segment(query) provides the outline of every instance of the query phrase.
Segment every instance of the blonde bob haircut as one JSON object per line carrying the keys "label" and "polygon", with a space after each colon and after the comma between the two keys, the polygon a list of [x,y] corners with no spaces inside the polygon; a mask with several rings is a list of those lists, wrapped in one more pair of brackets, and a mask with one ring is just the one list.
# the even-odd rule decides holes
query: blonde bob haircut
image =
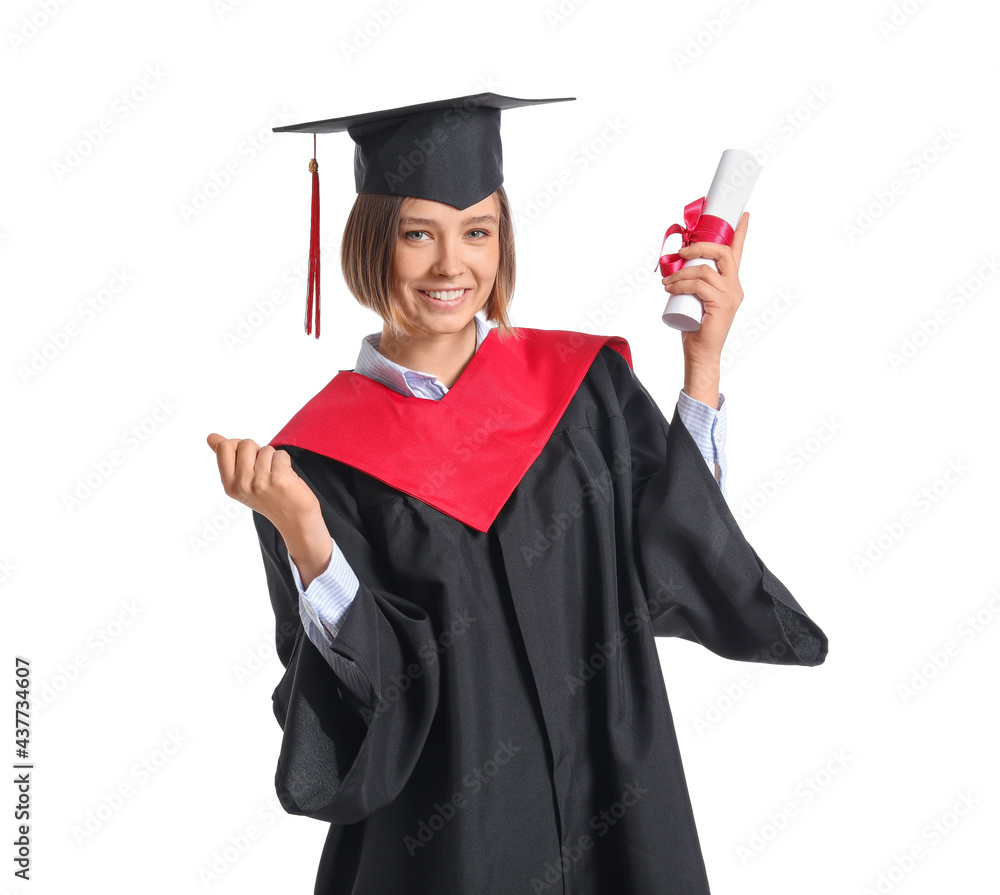
{"label": "blonde bob haircut", "polygon": [[[416,331],[394,299],[395,252],[398,238],[401,209],[407,197],[399,195],[362,193],[357,196],[345,226],[341,246],[341,266],[347,286],[359,303],[377,313],[386,324],[390,334],[394,339],[404,340],[416,335]],[[512,221],[509,203],[502,185],[493,195],[496,199],[499,212],[499,263],[493,288],[483,310],[487,319],[496,324],[497,336],[519,338],[523,337],[509,321],[507,310],[513,296],[515,280],[515,256]]]}

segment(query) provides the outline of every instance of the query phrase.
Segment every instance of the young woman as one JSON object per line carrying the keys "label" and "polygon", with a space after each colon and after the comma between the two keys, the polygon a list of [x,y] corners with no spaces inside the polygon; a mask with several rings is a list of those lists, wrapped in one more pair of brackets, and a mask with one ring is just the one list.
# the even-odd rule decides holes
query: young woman
{"label": "young woman", "polygon": [[[484,140],[499,145],[499,107],[482,94],[470,104],[396,109],[350,133],[359,145],[358,197],[345,229],[341,255],[346,282],[357,299],[383,317],[383,331],[365,337],[355,371],[342,371],[266,445],[210,434],[226,493],[254,510],[285,672],[274,693],[274,710],[284,731],[275,784],[285,810],[330,822],[315,893],[705,893],[709,891],[654,638],[679,635],[732,659],[814,665],[826,658],[826,637],[745,541],[719,487],[724,464],[711,434],[719,409],[720,352],[743,295],[737,274],[749,219],[743,215],[731,247],[702,242],[680,250],[683,257],[710,257],[719,265],[684,268],[664,280],[665,291],[698,294],[706,309],[700,330],[683,334],[684,388],[670,426],[634,374],[624,338],[509,326],[514,260],[510,209],[500,180],[476,163]],[[426,150],[446,110],[469,113],[442,142],[453,154],[425,153],[421,167],[391,189],[364,176],[413,139]],[[475,181],[470,194],[454,196],[453,180]]]}

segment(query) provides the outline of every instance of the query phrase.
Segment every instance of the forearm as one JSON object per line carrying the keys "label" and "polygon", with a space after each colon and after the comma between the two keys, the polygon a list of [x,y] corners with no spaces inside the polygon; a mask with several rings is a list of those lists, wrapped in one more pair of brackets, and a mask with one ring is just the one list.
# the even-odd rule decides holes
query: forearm
{"label": "forearm", "polygon": [[301,577],[303,588],[307,588],[311,582],[329,566],[332,554],[332,543],[331,538],[321,514],[317,513],[288,524],[278,530]]}
{"label": "forearm", "polygon": [[688,357],[685,353],[684,393],[714,409],[719,409],[720,371],[720,362],[716,360],[709,361]]}

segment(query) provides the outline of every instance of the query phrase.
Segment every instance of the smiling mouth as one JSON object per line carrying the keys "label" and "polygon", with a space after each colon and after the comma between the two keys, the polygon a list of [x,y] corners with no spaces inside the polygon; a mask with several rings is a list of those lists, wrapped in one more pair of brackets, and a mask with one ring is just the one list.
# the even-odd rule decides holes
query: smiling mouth
{"label": "smiling mouth", "polygon": [[417,290],[427,297],[441,301],[454,301],[460,299],[470,290],[466,288],[465,289],[445,290]]}

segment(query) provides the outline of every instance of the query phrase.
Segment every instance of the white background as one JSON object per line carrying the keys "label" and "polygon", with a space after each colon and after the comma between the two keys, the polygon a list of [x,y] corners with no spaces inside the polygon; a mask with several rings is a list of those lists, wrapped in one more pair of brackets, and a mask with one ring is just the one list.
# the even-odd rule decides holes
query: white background
{"label": "white background", "polygon": [[[311,136],[271,133],[269,127],[489,90],[519,97],[577,96],[577,101],[504,113],[505,183],[518,219],[515,324],[623,335],[631,344],[636,372],[669,416],[683,378],[679,334],[659,323],[666,295],[652,271],[663,232],[707,187],[723,147],[758,149],[763,159],[740,276],[746,297],[731,331],[722,389],[730,405],[729,501],[758,552],[830,636],[829,660],[819,669],[731,663],[685,641],[658,642],[714,893],[993,892],[1000,777],[995,763],[998,596],[994,393],[997,235],[996,7],[976,2],[759,2],[480,4],[406,0],[365,4],[203,0],[157,4],[12,0],[0,16],[3,149],[0,198],[5,513],[0,531],[0,592],[11,719],[15,654],[32,660],[32,882],[14,885],[12,807],[3,809],[3,889],[12,892],[310,892],[327,825],[280,812],[272,788],[280,733],[269,699],[280,674],[264,575],[250,513],[223,494],[207,433],[265,441],[340,369],[353,367],[361,337],[381,324],[345,291],[337,262],[340,232],[354,197],[351,142],[344,134],[319,138],[324,240],[322,339],[303,334]],[[0,736],[12,764],[13,723]],[[905,873],[897,860],[921,847]]]}

